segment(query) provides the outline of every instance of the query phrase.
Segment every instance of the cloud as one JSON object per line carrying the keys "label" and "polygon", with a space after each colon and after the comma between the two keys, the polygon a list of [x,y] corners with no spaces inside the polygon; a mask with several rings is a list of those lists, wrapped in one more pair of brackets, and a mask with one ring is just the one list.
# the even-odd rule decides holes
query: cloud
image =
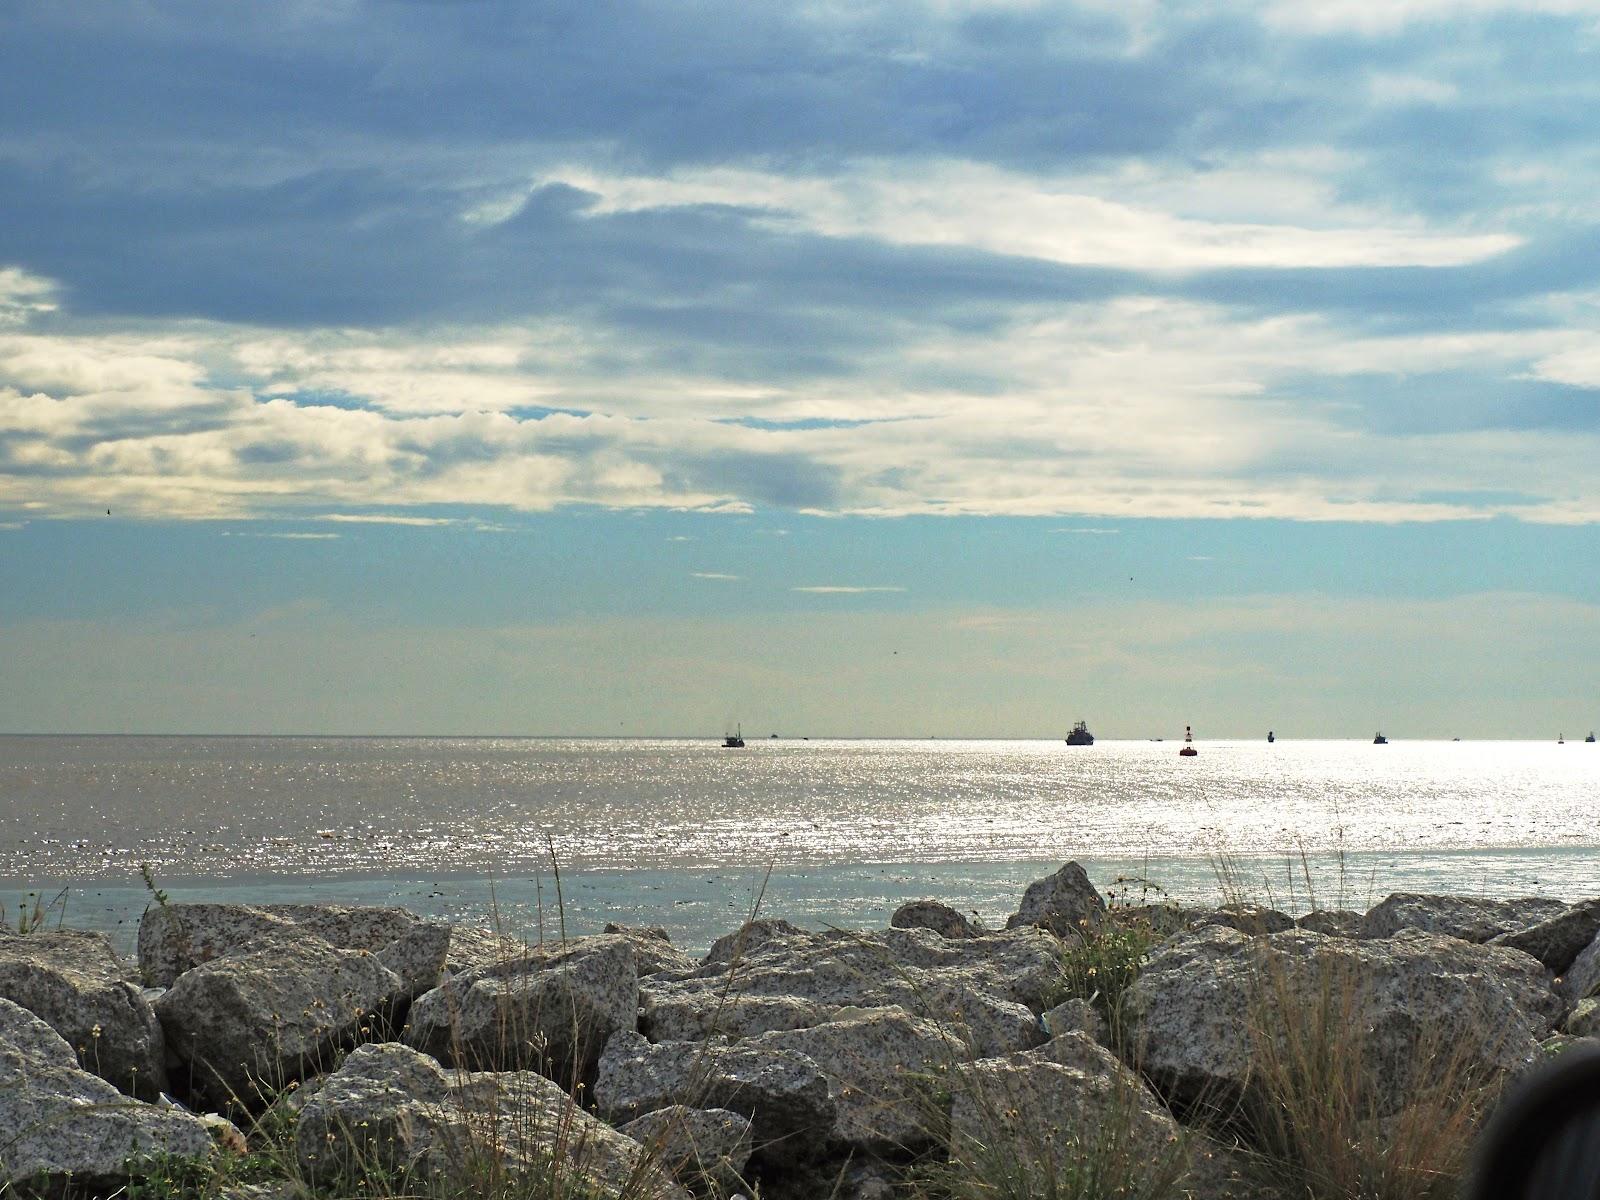
{"label": "cloud", "polygon": [[224,531],[222,537],[254,537],[287,540],[335,540],[341,538],[342,534],[334,533],[300,532],[260,532],[238,531]]}
{"label": "cloud", "polygon": [[562,9],[556,38],[542,8],[349,3],[228,11],[193,0],[94,3],[87,9],[29,5],[6,29],[16,66],[1,82],[0,229],[0,509],[61,516],[103,510],[153,517],[322,517],[497,532],[497,514],[577,506],[861,514],[1071,515],[1085,522],[1196,516],[1392,521],[1511,515],[1531,521],[1600,521],[1592,392],[1600,389],[1592,265],[1600,248],[1600,164],[1587,115],[1600,103],[1590,8],[1573,0],[1345,0],[1317,6],[1253,0],[1194,6],[953,2],[820,4],[697,11],[647,0]]}
{"label": "cloud", "polygon": [[56,307],[54,300],[56,289],[51,281],[32,274],[18,267],[0,267],[0,329],[25,323],[36,316],[54,311]]}
{"label": "cloud", "polygon": [[[279,385],[283,363],[317,358],[328,335],[271,334],[274,353],[263,361],[261,330],[197,322],[143,336],[70,325],[47,335],[29,327],[0,337],[0,504],[67,515],[117,506],[119,513],[169,517],[295,516],[337,522],[498,531],[490,520],[415,511],[444,505],[537,512],[565,505],[868,514],[947,513],[1102,517],[1269,516],[1308,520],[1434,520],[1510,513],[1522,519],[1567,522],[1600,519],[1600,490],[1589,464],[1600,445],[1600,426],[1565,398],[1586,381],[1596,313],[1578,298],[1554,305],[1546,327],[1373,335],[1309,313],[1279,317],[1150,294],[1105,302],[1014,308],[1006,322],[910,335],[894,356],[863,359],[852,377],[735,389],[715,374],[673,376],[686,401],[673,408],[661,391],[616,389],[597,410],[594,380],[575,366],[540,383],[554,404],[524,411],[480,407],[466,394],[438,413],[383,402],[400,331],[340,334],[353,402]],[[449,344],[501,345],[499,336],[461,337],[410,333],[409,363],[454,362]],[[543,369],[509,353],[493,369],[510,377]],[[965,365],[982,360],[993,379],[979,386],[960,377]],[[375,373],[365,384],[354,378],[365,360]]]}
{"label": "cloud", "polygon": [[1367,225],[1329,228],[1187,219],[1166,211],[1140,208],[1082,190],[1074,181],[1020,175],[973,162],[933,161],[909,167],[877,162],[857,163],[840,176],[786,176],[729,168],[683,172],[667,177],[607,177],[571,172],[583,189],[597,198],[584,212],[593,216],[701,206],[721,206],[753,213],[760,222],[782,228],[797,227],[829,238],[866,238],[910,246],[951,246],[1062,263],[1150,271],[1247,267],[1298,268],[1452,266],[1483,260],[1515,248],[1522,240],[1511,233],[1455,234]]}
{"label": "cloud", "polygon": [[331,513],[319,515],[316,519],[324,521],[357,524],[379,524],[418,527],[435,527],[459,525],[472,523],[468,519],[419,516],[398,514],[371,514]]}
{"label": "cloud", "polygon": [[717,581],[740,581],[743,577],[739,575],[714,572],[692,572],[691,577],[699,579]]}
{"label": "cloud", "polygon": [[855,594],[878,593],[896,593],[905,592],[907,588],[899,586],[823,585],[813,585],[809,586],[798,586],[790,588],[791,592],[813,594]]}

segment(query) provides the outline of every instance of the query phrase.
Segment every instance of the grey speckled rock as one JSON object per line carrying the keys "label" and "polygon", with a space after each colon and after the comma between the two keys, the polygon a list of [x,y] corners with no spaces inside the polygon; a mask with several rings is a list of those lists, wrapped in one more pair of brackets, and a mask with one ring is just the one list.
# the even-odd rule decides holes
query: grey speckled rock
{"label": "grey speckled rock", "polygon": [[[1463,1051],[1487,1070],[1513,1070],[1532,1056],[1538,1039],[1548,1033],[1563,1008],[1543,967],[1523,953],[1414,931],[1375,941],[1330,938],[1298,929],[1254,940],[1226,927],[1210,927],[1177,937],[1157,948],[1127,995],[1128,1010],[1139,1024],[1142,1069],[1178,1100],[1236,1095],[1246,1084],[1253,1055],[1252,1021],[1270,1031],[1283,1028],[1286,1012],[1316,1013],[1328,980],[1343,1023],[1366,1032],[1361,1051],[1384,1090],[1377,1101],[1391,1107],[1410,1089],[1412,1073],[1434,1053]],[[1354,1018],[1342,1016],[1347,1004]]]}
{"label": "grey speckled rock", "polygon": [[1211,909],[1203,908],[1195,911],[1189,922],[1190,929],[1214,925],[1228,927],[1253,936],[1282,932],[1295,926],[1294,920],[1280,911],[1251,903],[1240,903]]}
{"label": "grey speckled rock", "polygon": [[337,1047],[371,1035],[373,1015],[382,1013],[403,994],[404,983],[371,953],[338,949],[317,938],[294,933],[258,944],[257,949],[232,953],[185,972],[155,1005],[170,1047],[187,1068],[190,1084],[219,1106],[235,1100],[253,1108],[285,1084],[327,1067]]}
{"label": "grey speckled rock", "polygon": [[125,1177],[127,1160],[162,1153],[201,1160],[214,1154],[214,1142],[206,1123],[178,1109],[157,1107],[131,1100],[108,1082],[79,1068],[74,1050],[43,1021],[14,1003],[0,998],[0,1185],[44,1178],[61,1185],[69,1175],[78,1187],[106,1191]]}
{"label": "grey speckled rock", "polygon": [[1580,952],[1563,974],[1558,986],[1563,995],[1573,1002],[1600,994],[1600,936],[1598,936]]}
{"label": "grey speckled rock", "polygon": [[971,919],[952,907],[934,899],[925,899],[902,904],[891,916],[890,925],[894,928],[929,928],[947,938],[971,938],[979,936],[985,931],[980,920]]}
{"label": "grey speckled rock", "polygon": [[1366,913],[1361,936],[1368,938],[1387,938],[1406,928],[1447,935],[1471,942],[1485,942],[1499,934],[1521,930],[1561,914],[1568,907],[1563,901],[1538,897],[1498,900],[1470,896],[1394,893]]}
{"label": "grey speckled rock", "polygon": [[588,1079],[606,1042],[616,1031],[636,1028],[639,989],[634,950],[627,937],[605,933],[529,952],[526,956],[455,977],[413,1003],[403,1040],[448,1064],[477,1068],[535,1067],[566,1083]]}
{"label": "grey speckled rock", "polygon": [[622,1032],[612,1038],[601,1058],[594,1095],[601,1113],[614,1122],[630,1121],[654,1111],[677,1105],[728,1109],[750,1119],[755,1153],[769,1162],[790,1164],[817,1158],[837,1116],[822,1069],[809,1056],[781,1049],[714,1043],[650,1043],[638,1033]]}
{"label": "grey speckled rock", "polygon": [[1361,937],[1366,914],[1348,910],[1316,910],[1297,919],[1294,924],[1299,928],[1329,936],[1354,938]]}
{"label": "grey speckled rock", "polygon": [[1096,927],[1106,912],[1105,902],[1093,886],[1082,867],[1077,862],[1068,862],[1053,875],[1030,884],[1025,891],[1017,912],[1007,919],[1006,928],[1010,929],[1026,926],[1038,926],[1063,936],[1078,934],[1086,928]]}
{"label": "grey speckled rock", "polygon": [[771,996],[721,992],[701,986],[671,990],[659,988],[649,980],[641,982],[639,1028],[652,1041],[700,1041],[718,1035],[735,1039],[773,1031],[803,1028],[827,1022],[839,1006],[788,995]]}
{"label": "grey speckled rock", "polygon": [[667,972],[690,972],[700,965],[697,959],[673,946],[666,930],[658,927],[631,926],[608,922],[602,932],[625,937],[634,948],[638,975],[642,977]]}
{"label": "grey speckled rock", "polygon": [[1580,902],[1547,919],[1523,929],[1497,935],[1490,940],[1490,944],[1506,946],[1529,953],[1558,974],[1565,972],[1574,962],[1578,955],[1600,935],[1600,897]]}
{"label": "grey speckled rock", "polygon": [[918,1016],[941,1024],[973,1042],[980,1057],[1035,1046],[1045,1038],[1033,1011],[1059,982],[1059,940],[1040,930],[1022,929],[974,939],[948,940],[928,929],[890,930],[872,933],[790,931],[768,936],[758,950],[743,954],[734,962],[712,961],[688,976],[657,977],[642,984],[643,1023],[659,1040],[667,1032],[695,1028],[698,1036],[718,1022],[727,1033],[753,1033],[749,1019],[763,1016],[762,1008],[749,1002],[753,997],[787,997],[790,1001],[765,1008],[792,1028],[805,1010],[797,1001],[818,1006],[812,1010],[822,1016],[840,1007],[881,1008],[899,1006]]}
{"label": "grey speckled rock", "polygon": [[404,999],[411,1000],[441,984],[453,929],[445,922],[424,920],[375,951],[377,959],[401,979]]}
{"label": "grey speckled rock", "polygon": [[[1069,1176],[1078,1162],[1106,1158],[1102,1141],[1110,1130],[1117,1129],[1128,1183],[1142,1183],[1160,1174],[1175,1178],[1188,1166],[1177,1123],[1137,1076],[1108,1051],[1081,1033],[1068,1033],[1038,1049],[960,1065],[953,1080],[949,1146],[951,1162],[968,1168],[979,1178],[1020,1171],[1042,1196],[1048,1180]],[[1109,1196],[1116,1180],[1101,1180]]]}
{"label": "grey speckled rock", "polygon": [[746,1187],[743,1175],[752,1150],[751,1122],[746,1117],[725,1109],[700,1109],[674,1105],[648,1113],[622,1126],[618,1131],[644,1145],[647,1154],[684,1185],[698,1192],[726,1195]]}
{"label": "grey speckled rock", "polygon": [[790,1051],[807,1056],[821,1067],[836,1107],[832,1138],[857,1147],[887,1149],[912,1147],[928,1139],[931,1079],[941,1077],[951,1064],[967,1057],[966,1049],[935,1024],[917,1019],[898,1007],[841,1014],[843,1018],[807,1029],[768,1033],[739,1043],[745,1047]]}
{"label": "grey speckled rock", "polygon": [[1562,1032],[1577,1037],[1600,1038],[1600,1000],[1590,998],[1580,1001],[1567,1018],[1562,1027]]}
{"label": "grey speckled rock", "polygon": [[435,1060],[396,1043],[365,1045],[352,1052],[338,1070],[325,1078],[300,1111],[295,1139],[297,1157],[308,1178],[321,1183],[334,1182],[356,1162],[389,1174],[410,1170],[433,1184],[457,1184],[474,1180],[485,1156],[492,1156],[507,1174],[547,1170],[549,1161],[557,1162],[571,1191],[586,1194],[591,1186],[602,1196],[628,1195],[643,1200],[686,1200],[686,1194],[662,1171],[645,1163],[640,1145],[579,1109],[559,1086],[532,1072],[448,1074]]}
{"label": "grey speckled rock", "polygon": [[535,948],[535,944],[506,933],[483,927],[454,925],[445,965],[447,971],[455,975],[486,969],[524,957]]}
{"label": "grey speckled rock", "polygon": [[294,932],[309,933],[341,949],[379,951],[423,922],[421,918],[404,909],[392,907],[281,904],[256,906],[236,904],[172,903],[147,907],[141,920],[138,938],[138,964],[147,984],[157,987],[169,987],[181,973],[203,963],[247,947],[264,938]]}
{"label": "grey speckled rock", "polygon": [[1104,1017],[1091,1001],[1080,997],[1067,1000],[1042,1014],[1041,1023],[1051,1038],[1074,1032],[1085,1034],[1098,1043],[1105,1046],[1109,1037],[1109,1031]]}
{"label": "grey speckled rock", "polygon": [[783,919],[764,918],[746,923],[737,930],[716,940],[702,960],[703,965],[728,964],[745,955],[756,953],[772,942],[793,938],[806,938],[814,935]]}
{"label": "grey speckled rock", "polygon": [[41,1018],[73,1047],[82,1066],[128,1094],[154,1101],[167,1086],[162,1030],[130,964],[121,959],[103,934],[70,930],[57,930],[15,935],[0,930],[0,997],[13,1001]]}

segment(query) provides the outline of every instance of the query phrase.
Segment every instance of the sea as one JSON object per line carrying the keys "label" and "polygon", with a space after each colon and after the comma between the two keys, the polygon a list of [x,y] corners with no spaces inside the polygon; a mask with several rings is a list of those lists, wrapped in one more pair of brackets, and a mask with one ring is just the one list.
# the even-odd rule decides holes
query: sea
{"label": "sea", "polygon": [[881,927],[903,901],[930,896],[1000,924],[1030,882],[1076,859],[1102,889],[1128,900],[1248,898],[1298,913],[1317,907],[1365,908],[1393,891],[1584,897],[1600,893],[1600,744],[1546,741],[1203,740],[1194,759],[1179,758],[1177,741],[1108,741],[1072,748],[1059,741],[754,739],[741,750],[695,739],[0,736],[0,902],[13,925],[21,908],[132,944],[141,911],[155,900],[384,903],[536,937],[592,932],[610,921],[665,927],[679,945],[699,950],[752,915],[779,916],[809,927]]}

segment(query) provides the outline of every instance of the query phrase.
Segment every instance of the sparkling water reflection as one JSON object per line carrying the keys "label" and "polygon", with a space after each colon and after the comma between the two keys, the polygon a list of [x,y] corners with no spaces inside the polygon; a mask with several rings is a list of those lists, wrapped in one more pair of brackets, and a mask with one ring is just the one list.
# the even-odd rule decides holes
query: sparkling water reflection
{"label": "sparkling water reflection", "polygon": [[167,879],[212,880],[290,876],[527,873],[547,865],[549,843],[571,869],[600,871],[727,867],[1103,860],[1194,859],[1224,853],[1242,857],[1559,849],[1570,870],[1592,869],[1594,858],[1570,852],[1600,845],[1595,813],[1600,747],[1578,743],[1277,741],[1203,743],[1198,759],[1179,760],[1175,742],[1102,742],[1086,749],[1038,741],[757,741],[740,752],[709,742],[657,740],[0,737],[0,878],[16,881],[128,879],[143,862]]}

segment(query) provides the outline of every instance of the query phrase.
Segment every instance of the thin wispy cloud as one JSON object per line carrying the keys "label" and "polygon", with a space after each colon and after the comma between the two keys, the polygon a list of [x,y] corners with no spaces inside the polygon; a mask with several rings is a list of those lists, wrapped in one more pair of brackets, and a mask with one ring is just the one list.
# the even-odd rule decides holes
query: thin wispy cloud
{"label": "thin wispy cloud", "polygon": [[262,538],[282,540],[311,541],[337,540],[344,536],[338,533],[324,532],[266,532],[244,531],[224,531],[221,536],[230,537]]}
{"label": "thin wispy cloud", "polygon": [[320,515],[317,519],[322,521],[355,524],[372,524],[423,527],[440,527],[472,524],[476,523],[466,519],[434,517],[394,514],[356,514],[336,513]]}
{"label": "thin wispy cloud", "polygon": [[744,577],[734,574],[711,572],[692,572],[691,577],[703,580],[727,582],[739,581]]}
{"label": "thin wispy cloud", "polygon": [[791,592],[814,594],[853,594],[876,593],[898,593],[905,592],[907,588],[899,586],[823,585],[793,586]]}

